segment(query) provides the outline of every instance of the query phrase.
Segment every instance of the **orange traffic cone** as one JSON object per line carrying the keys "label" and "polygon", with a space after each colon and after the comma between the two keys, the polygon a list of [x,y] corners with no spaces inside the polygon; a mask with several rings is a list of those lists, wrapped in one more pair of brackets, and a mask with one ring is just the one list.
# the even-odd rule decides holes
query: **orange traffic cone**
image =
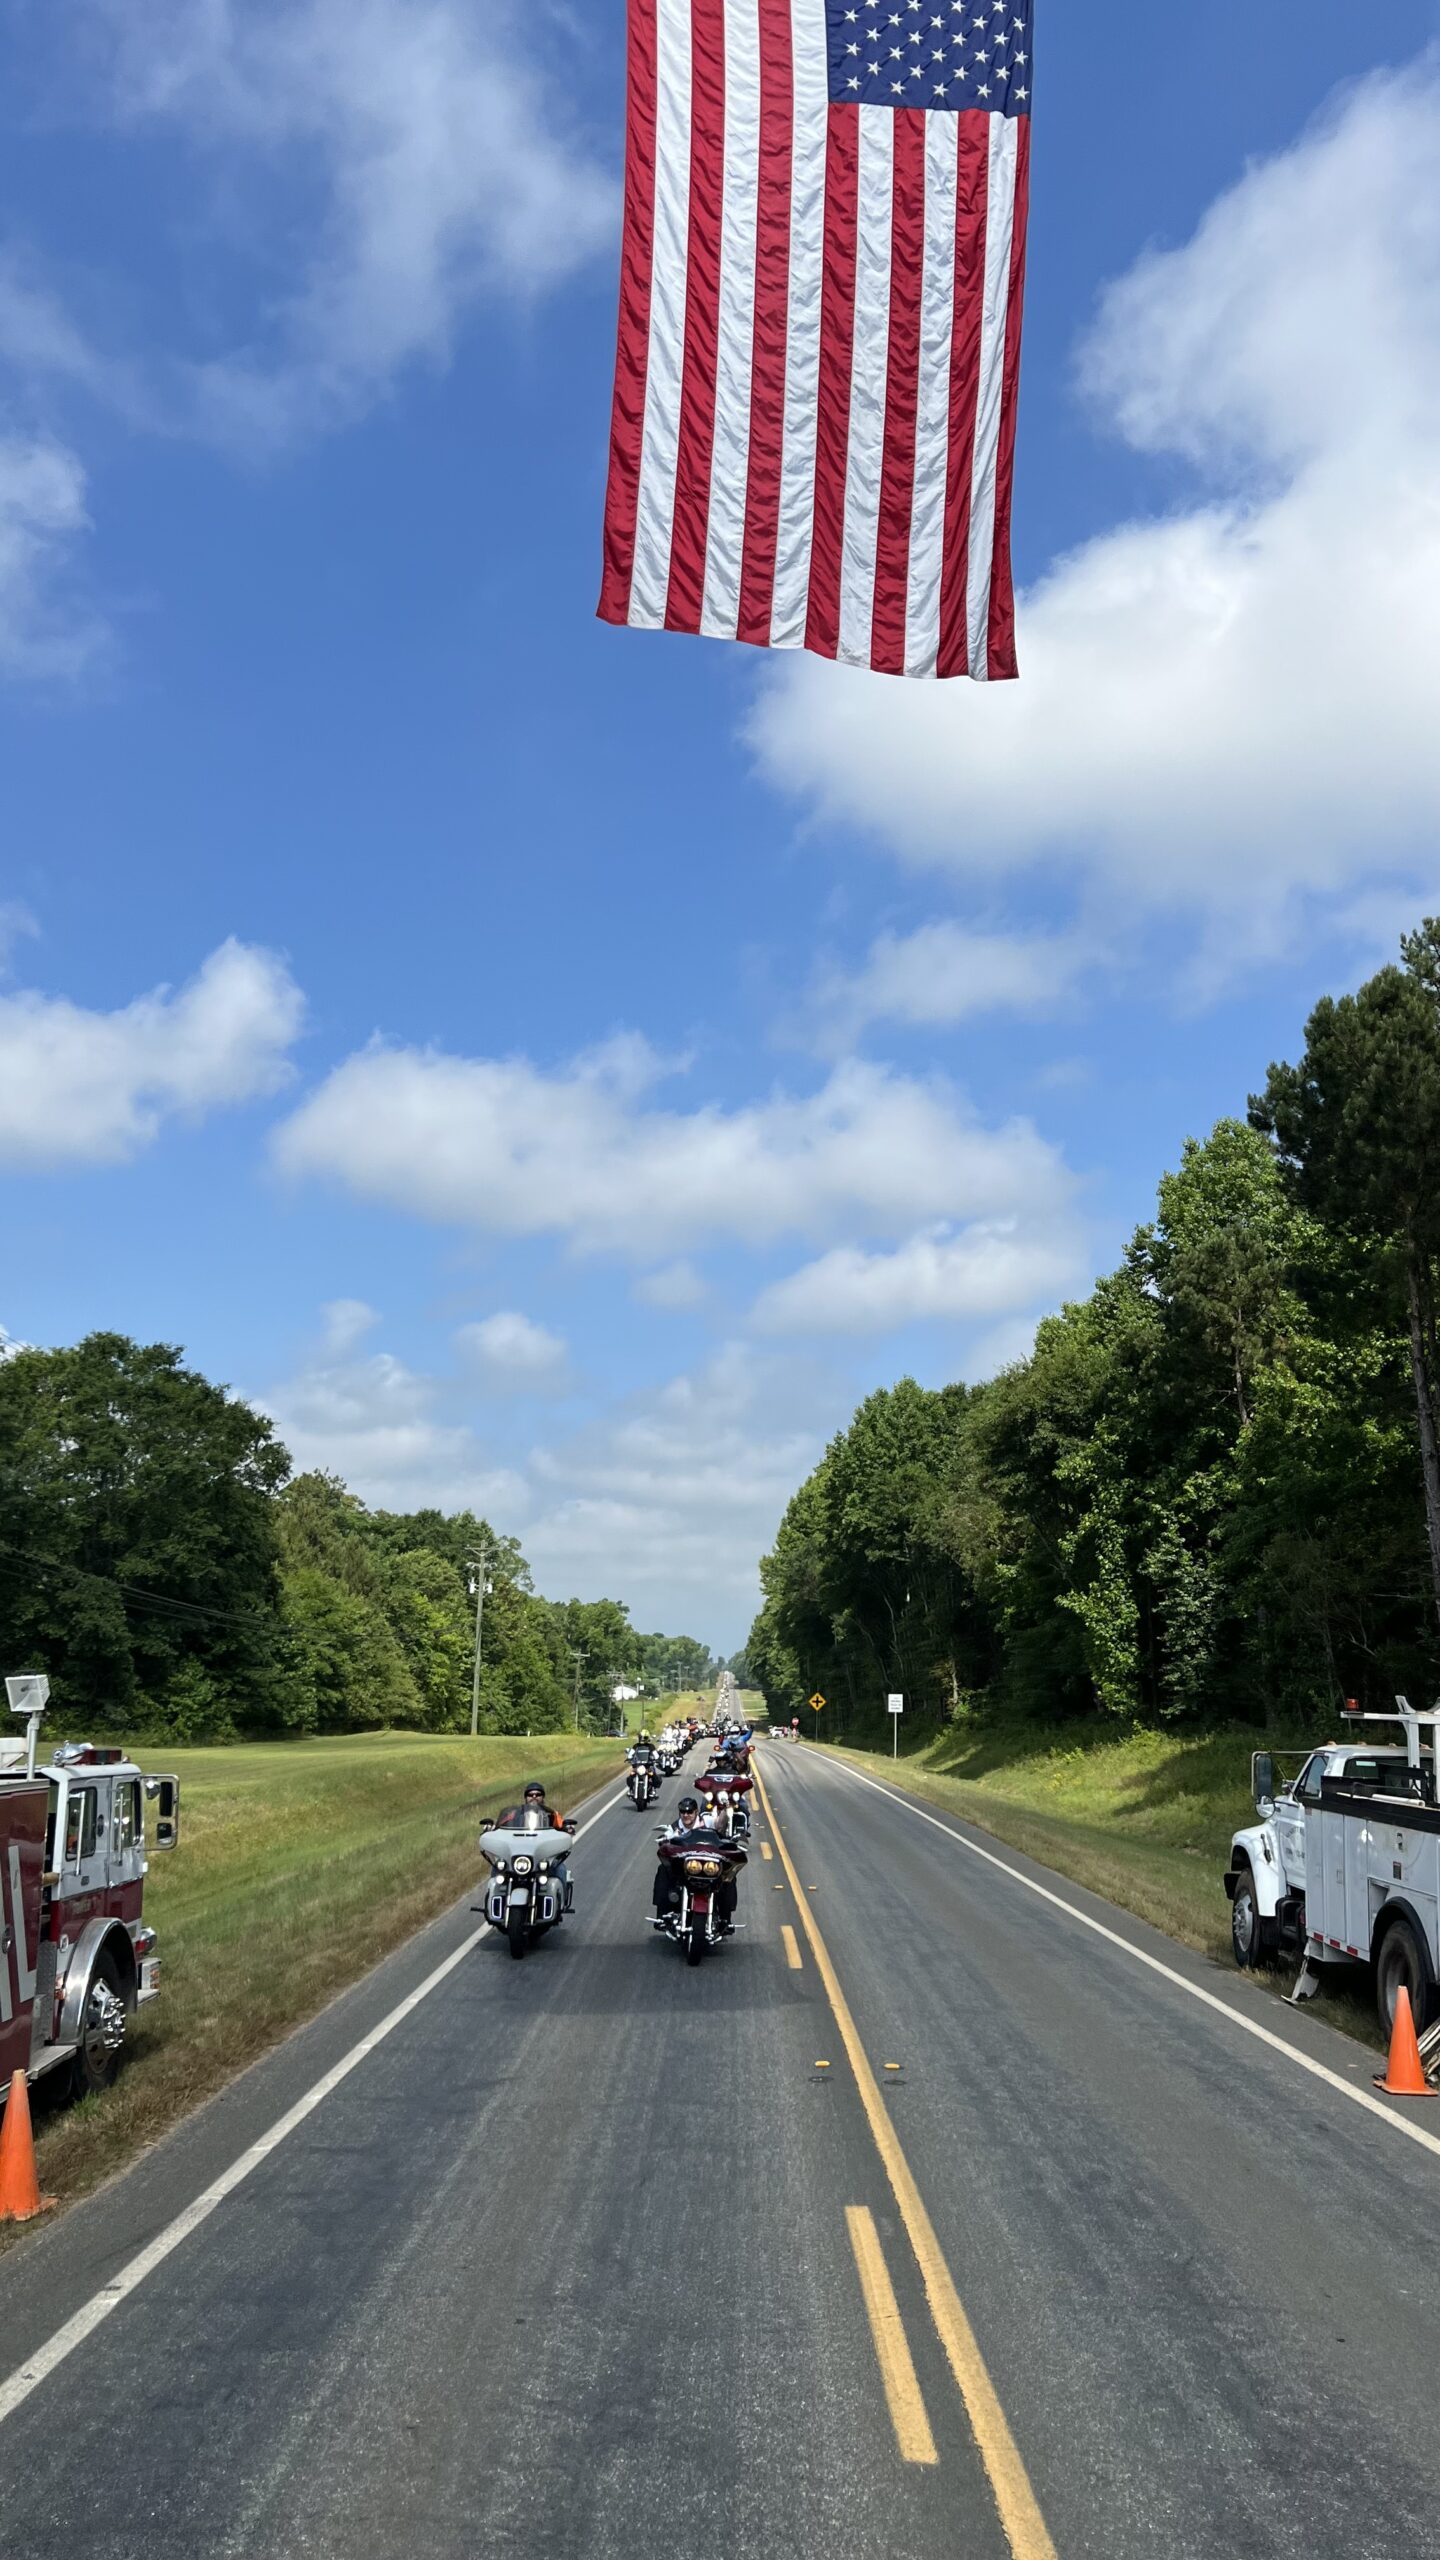
{"label": "orange traffic cone", "polygon": [[3,2120],[0,2124],[0,2221],[29,2219],[54,2205],[55,2198],[41,2196],[37,2177],[26,2074],[18,2069],[12,2077]]}
{"label": "orange traffic cone", "polygon": [[1402,1984],[1397,1991],[1387,2070],[1383,2077],[1376,2077],[1375,2085],[1390,2094],[1413,2096],[1436,2095],[1427,2082],[1420,2055],[1408,1989]]}

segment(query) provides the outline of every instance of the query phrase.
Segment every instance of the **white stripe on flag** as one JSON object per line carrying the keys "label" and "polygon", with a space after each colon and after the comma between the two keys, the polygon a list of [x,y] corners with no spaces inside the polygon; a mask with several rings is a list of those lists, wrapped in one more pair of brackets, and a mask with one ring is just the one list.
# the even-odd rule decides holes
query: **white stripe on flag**
{"label": "white stripe on flag", "polygon": [[786,364],[781,482],[769,644],[776,647],[803,647],[806,632],[814,511],[828,111],[828,62],[825,12],[814,0],[791,0],[793,100],[792,161]]}
{"label": "white stripe on flag", "polygon": [[934,676],[937,668],[950,424],[950,375],[956,272],[956,197],[960,119],[957,114],[931,113],[926,135],[924,242],[913,502],[908,571],[905,670],[911,676]]}
{"label": "white stripe on flag", "polygon": [[994,552],[998,462],[1003,412],[1005,354],[1017,163],[1018,121],[1010,116],[994,115],[990,119],[984,293],[969,532],[967,618],[969,673],[978,680],[988,679],[988,631]]}
{"label": "white stripe on flag", "polygon": [[669,584],[685,337],[691,113],[691,0],[657,0],[657,73],[654,234],[646,389],[633,569],[628,619],[631,625],[652,628],[663,626]]}
{"label": "white stripe on flag", "polygon": [[725,98],[723,204],[716,396],[701,629],[708,634],[734,639],[737,629],[745,526],[753,356],[757,205],[759,165],[760,77],[758,0],[725,0]]}
{"label": "white stripe on flag", "polygon": [[884,107],[860,106],[859,129],[855,308],[838,647],[839,661],[864,667],[871,664],[878,521],[884,448],[890,298],[895,112]]}

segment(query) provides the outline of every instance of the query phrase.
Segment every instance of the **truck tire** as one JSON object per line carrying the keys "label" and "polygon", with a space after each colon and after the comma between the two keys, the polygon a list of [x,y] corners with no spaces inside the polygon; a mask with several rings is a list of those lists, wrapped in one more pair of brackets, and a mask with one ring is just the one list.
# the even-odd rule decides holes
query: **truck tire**
{"label": "truck tire", "polygon": [[1243,1970],[1257,1969],[1268,1961],[1272,1952],[1271,1924],[1266,1922],[1259,1910],[1252,1870],[1247,1860],[1236,1868],[1232,1910],[1232,1949],[1236,1964]]}
{"label": "truck tire", "polygon": [[1425,1945],[1413,1920],[1404,1912],[1398,1912],[1386,1930],[1375,1956],[1376,2003],[1382,2030],[1387,2040],[1393,2030],[1397,1991],[1402,1985],[1407,1989],[1417,2035],[1424,2032],[1434,2013],[1435,1989]]}
{"label": "truck tire", "polygon": [[70,2092],[77,2101],[99,2094],[111,2085],[118,2070],[126,2031],[127,2013],[115,1959],[107,1950],[99,1955],[93,1972],[81,2022],[79,2043],[70,2067]]}

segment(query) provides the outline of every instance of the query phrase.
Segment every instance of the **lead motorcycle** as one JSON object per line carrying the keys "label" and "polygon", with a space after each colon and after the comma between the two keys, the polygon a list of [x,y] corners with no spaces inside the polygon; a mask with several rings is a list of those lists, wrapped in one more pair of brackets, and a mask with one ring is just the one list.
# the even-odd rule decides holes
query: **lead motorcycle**
{"label": "lead motorcycle", "polygon": [[626,1780],[627,1790],[634,1805],[642,1811],[648,1808],[658,1790],[659,1781],[651,1765],[642,1763],[631,1767]]}
{"label": "lead motorcycle", "polygon": [[734,1841],[709,1831],[681,1837],[661,1836],[658,1855],[679,1888],[679,1905],[663,1916],[662,1927],[683,1948],[688,1965],[699,1966],[706,1954],[721,1947],[728,1932],[717,1907],[724,1888],[734,1882],[747,1860],[745,1851]]}
{"label": "lead motorcycle", "polygon": [[489,1829],[480,1835],[480,1849],[491,1865],[483,1906],[488,1923],[507,1940],[512,1958],[519,1959],[573,1907],[573,1888],[567,1866],[576,1823],[568,1819],[559,1832],[538,1813],[528,1810],[521,1825]]}

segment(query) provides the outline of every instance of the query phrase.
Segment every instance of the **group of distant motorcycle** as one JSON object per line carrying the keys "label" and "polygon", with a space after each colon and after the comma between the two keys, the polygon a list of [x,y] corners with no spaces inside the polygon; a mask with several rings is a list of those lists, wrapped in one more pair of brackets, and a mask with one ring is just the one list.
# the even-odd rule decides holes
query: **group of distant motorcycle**
{"label": "group of distant motorcycle", "polygon": [[[681,1947],[689,1964],[697,1965],[735,1933],[739,1876],[746,1863],[750,1824],[752,1730],[736,1712],[739,1694],[722,1679],[715,1715],[707,1726],[692,1716],[671,1723],[653,1739],[643,1730],[627,1751],[626,1791],[637,1811],[647,1811],[667,1781],[678,1777],[696,1746],[706,1746],[706,1765],[677,1803],[674,1820],[659,1827],[652,1929]],[[567,1862],[575,1824],[550,1811],[539,1783],[526,1786],[522,1801],[483,1827],[479,1843],[489,1865],[482,1907],[492,1928],[506,1938],[512,1956],[520,1957],[549,1929],[559,1925],[574,1902]]]}
{"label": "group of distant motorcycle", "polygon": [[659,1857],[653,1895],[653,1928],[682,1947],[688,1963],[697,1965],[735,1932],[739,1874],[746,1863],[751,1820],[748,1800],[753,1789],[750,1727],[721,1709],[707,1732],[693,1718],[667,1728],[653,1744],[643,1732],[628,1753],[627,1791],[638,1810],[646,1811],[666,1778],[677,1776],[691,1750],[707,1737],[711,1746],[705,1770],[696,1779],[693,1793],[680,1796],[674,1821],[658,1830]]}

